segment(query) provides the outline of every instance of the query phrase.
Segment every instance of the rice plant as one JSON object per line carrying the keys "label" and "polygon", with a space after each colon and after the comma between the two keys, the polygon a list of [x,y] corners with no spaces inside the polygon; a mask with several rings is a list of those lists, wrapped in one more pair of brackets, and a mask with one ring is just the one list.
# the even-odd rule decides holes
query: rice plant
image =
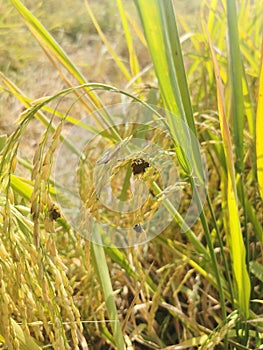
{"label": "rice plant", "polygon": [[[45,90],[31,96],[21,83],[15,81],[13,72],[16,52],[5,41],[4,55],[13,55],[9,67],[0,61],[1,125],[8,121],[8,106],[16,105],[16,119],[11,131],[0,135],[1,216],[0,263],[0,349],[259,349],[263,346],[262,299],[263,290],[262,247],[263,145],[261,136],[263,112],[262,6],[259,1],[205,0],[193,7],[191,16],[176,0],[137,0],[127,3],[121,0],[107,1],[109,16],[117,20],[114,24],[99,13],[98,4],[88,0],[81,2],[80,12],[66,21],[68,40],[79,43],[86,19],[97,51],[93,68],[84,73],[63,46],[63,35],[57,32],[58,24],[48,30],[36,14],[39,9],[21,0],[11,0],[0,14],[4,28],[12,27],[5,13],[21,16],[16,25],[35,50],[41,50],[41,59],[49,63],[48,95]],[[37,69],[32,70],[28,81],[42,81]],[[115,42],[118,36],[122,35],[121,49]],[[98,79],[91,78],[93,71],[100,72]],[[43,5],[50,9],[52,1]],[[39,67],[36,59],[31,65]]]}

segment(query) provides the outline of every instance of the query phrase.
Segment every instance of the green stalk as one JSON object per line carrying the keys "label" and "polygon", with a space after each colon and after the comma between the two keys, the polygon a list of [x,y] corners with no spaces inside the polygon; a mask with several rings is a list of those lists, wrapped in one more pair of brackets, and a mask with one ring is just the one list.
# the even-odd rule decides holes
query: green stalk
{"label": "green stalk", "polygon": [[[223,291],[219,269],[215,253],[214,248],[209,229],[206,218],[204,212],[202,208],[202,204],[200,200],[198,191],[197,190],[195,182],[192,177],[190,179],[193,190],[196,194],[196,197],[197,205],[200,211],[200,217],[205,233],[205,235],[212,263],[213,268],[215,273],[215,277],[218,285],[217,286],[218,291],[222,310],[222,314],[225,321],[227,317],[227,316],[225,304],[224,292]],[[226,339],[225,346],[227,349],[227,341]]]}
{"label": "green stalk", "polygon": [[234,142],[236,147],[236,169],[238,173],[243,172],[244,168],[244,148],[243,141],[244,119],[244,102],[242,86],[242,81],[243,71],[241,54],[239,44],[240,41],[239,38],[237,17],[236,4],[236,0],[227,0],[227,16],[228,26],[229,48],[229,56],[230,66],[229,68],[231,80],[231,106],[233,125],[234,138]]}
{"label": "green stalk", "polygon": [[92,228],[93,239],[93,243],[95,241],[101,243],[101,244],[92,243],[92,248],[95,260],[97,272],[99,277],[106,305],[108,311],[115,344],[118,350],[125,350],[126,348],[122,332],[120,323],[118,319],[118,315],[116,305],[114,299],[114,295],[112,287],[111,280],[106,259],[104,250],[101,239],[100,232],[98,232],[99,228],[97,225]]}

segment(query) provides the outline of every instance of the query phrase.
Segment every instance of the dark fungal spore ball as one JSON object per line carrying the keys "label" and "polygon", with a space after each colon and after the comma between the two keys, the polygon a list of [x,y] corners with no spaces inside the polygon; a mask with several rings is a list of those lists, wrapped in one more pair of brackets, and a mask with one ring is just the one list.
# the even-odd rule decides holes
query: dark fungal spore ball
{"label": "dark fungal spore ball", "polygon": [[50,220],[55,221],[59,218],[61,217],[61,213],[59,207],[56,205],[54,203],[49,211],[49,216]]}
{"label": "dark fungal spore ball", "polygon": [[138,158],[133,160],[131,165],[133,174],[135,175],[138,174],[142,174],[146,171],[144,170],[149,167],[149,163],[143,159],[142,158]]}
{"label": "dark fungal spore ball", "polygon": [[142,228],[141,224],[137,223],[139,224],[135,224],[133,228],[137,233],[142,233],[143,231],[143,226]]}

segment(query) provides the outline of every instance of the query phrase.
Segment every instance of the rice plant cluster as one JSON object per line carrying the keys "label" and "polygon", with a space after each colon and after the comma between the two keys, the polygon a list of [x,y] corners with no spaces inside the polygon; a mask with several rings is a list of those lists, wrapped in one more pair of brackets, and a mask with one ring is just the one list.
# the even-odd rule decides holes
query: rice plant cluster
{"label": "rice plant cluster", "polygon": [[0,78],[0,349],[28,350],[47,349],[116,349],[120,350],[145,349],[263,349],[263,137],[263,23],[261,2],[249,0],[220,0],[189,2],[188,7],[178,0],[105,0],[100,3],[89,0],[74,3],[76,13],[70,15],[66,2],[61,8],[52,0],[43,3],[21,0],[0,1],[1,40]]}

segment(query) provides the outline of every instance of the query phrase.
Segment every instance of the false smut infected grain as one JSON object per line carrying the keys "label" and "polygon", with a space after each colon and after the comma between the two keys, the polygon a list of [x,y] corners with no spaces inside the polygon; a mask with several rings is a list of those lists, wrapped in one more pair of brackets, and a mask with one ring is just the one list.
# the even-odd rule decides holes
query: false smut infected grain
{"label": "false smut infected grain", "polygon": [[144,170],[149,167],[149,163],[143,159],[142,158],[138,158],[133,160],[131,165],[133,174],[135,175],[138,174],[142,174],[146,171]]}

